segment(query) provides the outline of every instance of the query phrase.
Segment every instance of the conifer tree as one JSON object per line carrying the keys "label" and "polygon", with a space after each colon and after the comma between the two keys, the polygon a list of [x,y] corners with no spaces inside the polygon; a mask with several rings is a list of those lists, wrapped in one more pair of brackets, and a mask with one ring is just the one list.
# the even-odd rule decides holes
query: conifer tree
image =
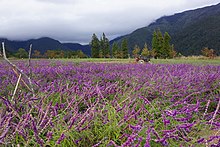
{"label": "conifer tree", "polygon": [[104,57],[105,51],[104,39],[102,38],[104,38],[103,35],[100,39],[99,46],[99,58],[100,58]]}
{"label": "conifer tree", "polygon": [[109,58],[110,56],[110,47],[108,38],[105,37],[107,36],[103,33],[102,39],[103,43],[103,56]]}
{"label": "conifer tree", "polygon": [[103,52],[103,50],[101,48],[99,51],[99,55],[98,56],[99,58],[103,58],[104,57]]}
{"label": "conifer tree", "polygon": [[121,45],[122,57],[124,58],[128,58],[128,46],[127,39],[123,39]]}
{"label": "conifer tree", "polygon": [[156,58],[157,56],[158,40],[157,39],[157,33],[154,29],[152,40],[151,44],[152,42],[152,49],[150,53],[153,58]]}
{"label": "conifer tree", "polygon": [[92,39],[90,43],[91,47],[91,54],[93,58],[95,58],[99,57],[99,53],[100,51],[99,50],[100,46],[100,42],[96,35],[97,34],[93,34]]}
{"label": "conifer tree", "polygon": [[173,58],[176,53],[173,46],[170,45],[170,42],[171,38],[167,31],[166,33],[165,31],[164,36],[163,35],[159,29],[156,31],[154,31],[152,41],[152,50],[151,52],[153,53],[154,57],[159,58]]}
{"label": "conifer tree", "polygon": [[158,48],[158,44],[157,33],[156,31],[153,32],[152,45],[152,49],[154,49]]}
{"label": "conifer tree", "polygon": [[165,58],[171,58],[170,54],[171,52],[171,47],[170,42],[171,38],[169,34],[167,33],[169,32],[165,32],[164,37],[163,48],[162,57]]}
{"label": "conifer tree", "polygon": [[164,53],[163,49],[163,45],[164,39],[162,34],[160,30],[158,28],[157,33],[157,38],[158,46],[157,49],[156,47],[157,57],[162,58],[163,58],[163,51]]}
{"label": "conifer tree", "polygon": [[153,56],[151,57],[156,58],[157,55],[156,50],[157,49],[152,49],[150,52],[150,56]]}
{"label": "conifer tree", "polygon": [[110,55],[110,48],[109,41],[105,34],[103,32],[103,34],[100,39],[99,46],[100,44],[99,49],[99,58],[100,56],[106,58],[104,57],[108,57],[109,59]]}
{"label": "conifer tree", "polygon": [[146,43],[145,43],[144,47],[141,53],[142,56],[149,56],[150,54],[150,52],[148,48]]}
{"label": "conifer tree", "polygon": [[115,42],[113,42],[112,49],[112,55],[114,58],[118,58],[119,56],[118,57],[119,51],[119,47],[117,43]]}

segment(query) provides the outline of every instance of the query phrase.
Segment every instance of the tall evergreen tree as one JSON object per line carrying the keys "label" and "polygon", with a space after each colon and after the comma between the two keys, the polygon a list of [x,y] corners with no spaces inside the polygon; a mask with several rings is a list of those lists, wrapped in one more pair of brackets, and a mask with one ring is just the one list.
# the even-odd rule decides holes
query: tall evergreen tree
{"label": "tall evergreen tree", "polygon": [[99,58],[103,58],[105,53],[105,49],[104,40],[103,38],[105,37],[101,36],[100,39],[99,46],[100,44],[99,49]]}
{"label": "tall evergreen tree", "polygon": [[162,34],[160,30],[158,28],[157,32],[157,36],[158,46],[156,49],[157,55],[157,57],[162,58],[163,58],[163,51],[164,53],[163,49],[164,39]]}
{"label": "tall evergreen tree", "polygon": [[119,56],[118,57],[119,51],[119,47],[117,43],[118,42],[113,42],[112,49],[112,55],[114,58],[118,58]]}
{"label": "tall evergreen tree", "polygon": [[110,58],[111,57],[110,48],[110,44],[108,38],[106,38],[105,42],[106,52],[105,57]]}
{"label": "tall evergreen tree", "polygon": [[103,50],[104,49],[100,49],[99,52],[98,58],[99,56],[99,58],[103,58],[104,57]]}
{"label": "tall evergreen tree", "polygon": [[150,52],[148,48],[146,43],[145,43],[144,47],[141,53],[142,56],[149,56],[150,54]]}
{"label": "tall evergreen tree", "polygon": [[154,31],[152,41],[152,51],[151,51],[156,58],[172,58],[174,57],[176,53],[173,46],[170,45],[170,42],[171,38],[167,31],[166,33],[165,31],[164,36],[163,35],[159,29],[156,31]]}
{"label": "tall evergreen tree", "polygon": [[[155,31],[153,32],[152,45],[152,51],[153,49],[155,53],[157,52],[158,48],[158,41],[157,32]],[[155,55],[155,56],[156,56],[157,55]]]}
{"label": "tall evergreen tree", "polygon": [[110,55],[110,48],[109,41],[105,34],[103,33],[102,39],[103,43],[103,53],[104,57],[108,57],[109,59]]}
{"label": "tall evergreen tree", "polygon": [[93,34],[92,39],[90,43],[91,47],[91,54],[93,58],[95,58],[99,57],[99,54],[100,50],[99,52],[100,48],[100,42],[96,35],[97,34]]}
{"label": "tall evergreen tree", "polygon": [[153,56],[151,57],[156,58],[157,55],[156,50],[157,49],[152,49],[150,52],[150,56]]}
{"label": "tall evergreen tree", "polygon": [[164,36],[163,49],[163,55],[162,53],[164,59],[165,58],[172,58],[170,57],[171,47],[170,42],[171,38],[169,34],[167,33],[169,32],[165,32]]}
{"label": "tall evergreen tree", "polygon": [[100,37],[99,46],[99,57],[101,58],[105,57],[103,58],[107,57],[110,57],[110,48],[109,41],[105,34],[103,33],[104,34]]}
{"label": "tall evergreen tree", "polygon": [[121,45],[121,49],[123,57],[124,58],[128,58],[128,46],[127,39],[123,39]]}

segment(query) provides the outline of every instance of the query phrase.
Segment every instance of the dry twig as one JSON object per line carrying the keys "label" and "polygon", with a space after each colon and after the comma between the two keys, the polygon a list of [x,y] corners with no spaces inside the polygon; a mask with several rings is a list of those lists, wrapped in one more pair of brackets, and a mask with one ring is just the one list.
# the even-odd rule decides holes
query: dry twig
{"label": "dry twig", "polygon": [[20,74],[15,87],[12,97],[11,101],[13,101],[15,95],[19,84],[21,78],[21,74]]}
{"label": "dry twig", "polygon": [[6,54],[4,43],[5,42],[2,42],[3,56],[4,60],[8,62],[7,63],[11,65],[12,67],[18,71],[19,71],[19,73],[27,79],[28,79],[29,83],[30,84],[28,84],[32,93],[34,94],[34,91],[33,86],[31,80],[31,79],[28,75],[23,72],[24,71],[17,67],[17,66],[7,59]]}
{"label": "dry twig", "polygon": [[211,125],[210,127],[212,127],[212,124],[219,110],[220,106],[220,97],[218,103],[218,104],[213,116],[211,120],[210,119]]}
{"label": "dry twig", "polygon": [[32,44],[30,44],[29,55],[28,65],[29,71],[29,76],[31,79],[32,74],[31,67],[31,54],[32,48]]}

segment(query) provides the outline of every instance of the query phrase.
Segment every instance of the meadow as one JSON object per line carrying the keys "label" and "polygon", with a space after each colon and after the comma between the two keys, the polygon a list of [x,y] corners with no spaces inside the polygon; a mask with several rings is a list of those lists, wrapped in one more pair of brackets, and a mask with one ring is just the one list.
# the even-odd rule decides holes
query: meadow
{"label": "meadow", "polygon": [[[152,59],[149,61],[153,64],[185,64],[202,65],[220,65],[220,57],[216,57],[215,59],[210,59],[206,57],[195,56],[191,56],[189,57],[183,57],[171,59]],[[56,60],[60,61],[73,62],[75,63],[86,62],[105,63],[135,63],[135,62],[134,58],[127,59],[113,58],[78,58],[74,59],[50,59],[56,61]]]}
{"label": "meadow", "polygon": [[[13,60],[13,63],[21,69],[31,78],[32,85],[28,84],[28,79],[22,76],[2,59],[0,63],[0,145],[7,146],[80,146],[106,147],[105,146],[125,147],[130,146],[135,147],[142,146],[146,147],[175,146],[210,146],[215,147],[220,146],[220,64],[219,60],[197,60],[193,59],[159,60],[154,59],[151,64],[135,64],[133,60],[91,59],[87,59],[73,60],[70,59],[66,60],[32,60],[30,69],[27,64],[27,60]],[[33,86],[34,91],[29,87]]]}

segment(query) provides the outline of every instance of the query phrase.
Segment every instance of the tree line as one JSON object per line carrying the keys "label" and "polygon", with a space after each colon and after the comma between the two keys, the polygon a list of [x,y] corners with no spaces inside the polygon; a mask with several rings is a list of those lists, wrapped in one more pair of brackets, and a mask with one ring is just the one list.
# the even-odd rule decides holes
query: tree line
{"label": "tree line", "polygon": [[125,39],[122,40],[120,45],[118,42],[113,42],[111,49],[110,48],[109,40],[108,39],[104,33],[100,39],[95,35],[97,34],[93,34],[92,39],[90,43],[91,48],[91,52],[92,58],[111,58],[109,57],[117,58],[121,58],[136,57],[141,55],[144,56],[150,56],[156,58],[172,58],[176,56],[177,54],[175,50],[174,51],[174,47],[173,43],[172,45],[170,44],[171,38],[167,31],[166,33],[165,31],[164,36],[159,29],[154,31],[152,41],[152,47],[150,50],[145,42],[144,48],[142,49],[137,45],[135,45],[130,56],[128,45],[128,41]]}
{"label": "tree line", "polygon": [[[67,50],[69,51],[59,50],[48,50],[44,53],[43,54],[38,50],[34,50],[32,54],[32,57],[35,58],[83,58],[87,57],[81,50],[73,51]],[[25,49],[21,48],[17,49],[19,50],[12,56],[19,58],[28,58],[28,53]]]}
{"label": "tree line", "polygon": [[[130,50],[128,47],[128,43],[127,39],[124,38],[120,43],[115,41],[111,46],[109,40],[106,36],[104,32],[99,40],[97,36],[94,32],[90,43],[91,49],[91,57],[94,58],[123,58],[145,56],[155,58],[165,59],[168,58],[173,58],[180,55],[175,51],[174,46],[174,45],[170,43],[171,41],[171,36],[166,31],[163,35],[162,32],[158,29],[154,31],[152,35],[151,48],[148,48],[148,47],[147,43],[145,43],[143,48],[141,48],[137,45],[135,45],[133,49]],[[88,57],[87,55],[82,52],[82,50],[73,51],[69,50],[68,51],[60,50],[47,50],[46,52],[42,53],[38,50],[34,50],[32,54],[32,57],[37,58],[84,58]],[[214,58],[216,55],[216,51],[207,47],[201,50],[202,55],[203,55],[210,58]],[[26,58],[28,57],[28,53],[25,49],[21,48],[19,48],[17,52],[11,56],[13,56],[19,58]]]}
{"label": "tree line", "polygon": [[159,29],[153,32],[152,42],[151,46],[153,47],[150,49],[149,49],[147,44],[144,45],[143,49],[139,49],[141,48],[137,45],[135,45],[133,50],[132,53],[133,57],[142,56],[148,56],[150,57],[163,59],[170,58],[174,58],[177,54],[177,53],[174,49],[174,45],[169,42],[171,42],[171,38],[167,31],[166,33],[165,31],[164,36],[162,33]]}
{"label": "tree line", "polygon": [[174,49],[174,45],[170,43],[171,39],[170,35],[169,35],[167,31],[166,33],[165,31],[164,36],[159,29],[155,31],[154,30],[152,41],[152,56],[154,56],[156,58],[164,58],[162,59],[169,58],[174,58],[177,54],[175,50]]}
{"label": "tree line", "polygon": [[96,34],[94,34],[92,35],[92,39],[90,43],[91,49],[91,57],[94,58],[127,58],[128,56],[128,49],[127,40],[125,39],[123,39],[120,48],[119,45],[115,42],[113,43],[111,51],[110,49],[110,45],[109,40],[106,36],[104,32],[99,40]]}

